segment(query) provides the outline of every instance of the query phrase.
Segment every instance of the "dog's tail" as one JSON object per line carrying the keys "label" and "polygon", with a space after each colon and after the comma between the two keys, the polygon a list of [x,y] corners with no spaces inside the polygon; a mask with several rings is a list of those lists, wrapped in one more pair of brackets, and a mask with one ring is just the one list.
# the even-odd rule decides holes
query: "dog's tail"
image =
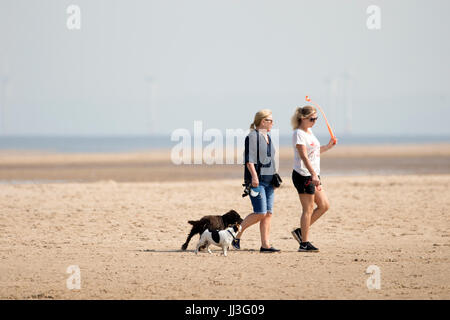
{"label": "dog's tail", "polygon": [[192,225],[196,225],[199,221],[194,221],[191,220],[187,222]]}

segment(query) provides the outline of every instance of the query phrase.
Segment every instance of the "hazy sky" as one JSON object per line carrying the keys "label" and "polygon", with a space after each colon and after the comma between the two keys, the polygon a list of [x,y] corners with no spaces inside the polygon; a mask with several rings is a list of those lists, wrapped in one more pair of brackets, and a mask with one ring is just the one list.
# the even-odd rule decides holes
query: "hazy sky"
{"label": "hazy sky", "polygon": [[[449,0],[417,1],[367,1],[207,0],[69,0],[0,0],[0,79],[9,78],[0,87],[4,94],[0,101],[4,116],[5,132],[9,134],[108,135],[124,134],[169,133],[178,128],[193,129],[193,120],[202,120],[204,128],[248,128],[256,111],[263,108],[272,109],[276,127],[283,133],[290,132],[289,119],[295,107],[304,104],[304,95],[309,95],[324,108],[338,135],[350,125],[353,134],[450,134],[450,4]],[[381,10],[381,30],[369,30],[366,25],[368,5],[377,5]],[[69,15],[66,10],[73,3],[81,8],[81,30],[69,30],[66,25]],[[153,80],[153,119],[150,110],[150,76]],[[321,120],[315,132],[327,132]],[[352,109],[350,123],[348,107],[351,102]]]}

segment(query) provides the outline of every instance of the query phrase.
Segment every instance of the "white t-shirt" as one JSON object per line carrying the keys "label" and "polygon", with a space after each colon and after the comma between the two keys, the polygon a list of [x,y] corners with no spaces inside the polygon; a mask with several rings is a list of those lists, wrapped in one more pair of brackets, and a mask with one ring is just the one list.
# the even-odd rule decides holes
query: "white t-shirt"
{"label": "white t-shirt", "polygon": [[301,145],[305,145],[307,150],[307,156],[316,174],[319,175],[320,173],[320,144],[319,140],[315,137],[311,129],[309,129],[308,133],[300,129],[296,129],[293,133],[293,137],[294,159],[294,164],[293,169],[303,176],[311,176],[311,174],[301,159],[298,151],[296,147],[297,144]]}

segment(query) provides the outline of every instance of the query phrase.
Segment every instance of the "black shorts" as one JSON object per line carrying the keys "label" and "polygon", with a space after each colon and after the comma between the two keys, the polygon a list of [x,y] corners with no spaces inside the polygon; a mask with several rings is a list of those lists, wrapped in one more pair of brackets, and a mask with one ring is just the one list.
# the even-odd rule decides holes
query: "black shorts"
{"label": "black shorts", "polygon": [[[292,175],[292,179],[293,183],[299,194],[315,194],[315,187],[313,183],[312,184],[312,180],[311,176],[304,176],[300,175],[297,171],[293,170]],[[318,176],[318,177],[320,181],[320,176]]]}

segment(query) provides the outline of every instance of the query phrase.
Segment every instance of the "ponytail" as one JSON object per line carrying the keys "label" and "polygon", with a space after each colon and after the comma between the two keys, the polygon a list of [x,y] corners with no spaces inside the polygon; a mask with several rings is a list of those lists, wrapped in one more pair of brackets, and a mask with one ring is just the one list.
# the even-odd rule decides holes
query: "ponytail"
{"label": "ponytail", "polygon": [[317,112],[315,108],[311,106],[307,105],[308,106],[301,107],[297,107],[292,117],[291,118],[291,124],[294,130],[299,128],[303,119],[310,117],[313,114]]}
{"label": "ponytail", "polygon": [[250,126],[250,130],[255,130],[260,124],[263,119],[271,115],[272,113],[272,111],[268,109],[263,109],[259,111],[255,114],[255,115],[253,123]]}

